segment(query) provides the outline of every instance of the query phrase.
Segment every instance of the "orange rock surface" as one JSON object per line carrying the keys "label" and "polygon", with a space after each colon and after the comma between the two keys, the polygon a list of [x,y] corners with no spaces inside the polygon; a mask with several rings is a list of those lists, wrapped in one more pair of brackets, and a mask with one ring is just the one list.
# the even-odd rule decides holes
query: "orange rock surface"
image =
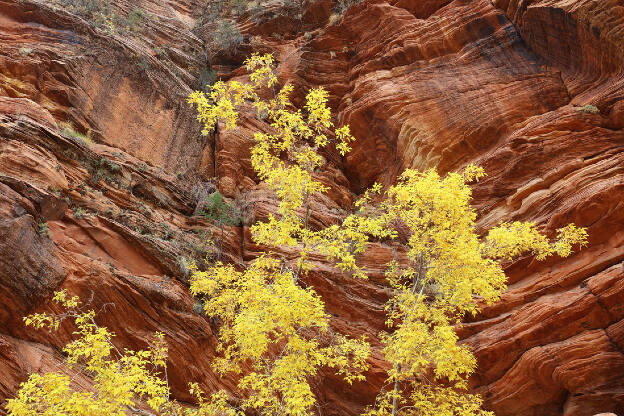
{"label": "orange rock surface", "polygon": [[[470,385],[485,398],[485,407],[503,416],[624,414],[624,2],[620,0],[370,0],[354,5],[332,25],[329,21],[334,4],[326,0],[310,4],[300,20],[280,15],[277,3],[255,21],[245,13],[236,19],[245,39],[237,53],[217,57],[212,66],[223,79],[245,78],[241,60],[252,50],[275,53],[281,82],[295,84],[294,102],[301,102],[307,88],[322,85],[329,89],[338,122],[350,124],[357,141],[346,159],[328,152],[328,167],[317,175],[331,190],[313,204],[312,223],[320,225],[338,220],[359,193],[375,181],[390,184],[403,169],[436,167],[442,174],[471,162],[482,165],[489,176],[474,187],[474,201],[482,231],[502,221],[531,220],[547,233],[569,222],[588,227],[590,246],[569,258],[537,262],[528,257],[506,265],[510,285],[502,300],[468,321],[459,333],[475,352],[480,365]],[[120,347],[144,348],[154,331],[164,331],[169,347],[169,378],[176,398],[190,401],[185,383],[198,380],[205,390],[234,389],[235,380],[219,378],[210,367],[216,344],[216,325],[197,313],[188,290],[188,261],[208,255],[237,263],[249,262],[262,249],[251,242],[248,225],[276,210],[276,200],[254,176],[249,159],[252,132],[266,126],[243,114],[240,129],[203,136],[185,97],[199,86],[205,33],[194,29],[199,15],[198,3],[190,0],[140,1],[148,16],[138,30],[120,30],[111,34],[45,0],[0,0],[0,307],[0,402],[11,397],[30,372],[63,368],[61,348],[71,337],[72,326],[63,326],[57,334],[37,333],[23,326],[22,315],[55,308],[48,299],[54,290],[66,288],[99,312],[100,323],[114,330]],[[305,280],[321,294],[337,331],[374,338],[383,327],[386,291],[382,269],[393,253],[388,246],[375,243],[360,261],[371,273],[370,281],[353,281],[320,259]],[[385,377],[386,366],[375,341],[367,380],[351,387],[326,374],[313,382],[325,415],[355,415],[372,402]],[[217,187],[243,209],[246,226],[221,229],[198,216],[198,202]],[[124,16],[136,7],[136,2],[113,0],[115,9]],[[80,137],[88,134],[94,143],[89,146]],[[40,228],[46,222],[49,236]]]}

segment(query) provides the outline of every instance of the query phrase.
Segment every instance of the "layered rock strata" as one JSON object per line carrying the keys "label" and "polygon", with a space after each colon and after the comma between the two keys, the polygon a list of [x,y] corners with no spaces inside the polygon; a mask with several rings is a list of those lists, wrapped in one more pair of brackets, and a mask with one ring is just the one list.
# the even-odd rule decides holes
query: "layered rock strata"
{"label": "layered rock strata", "polygon": [[[311,5],[299,19],[282,15],[277,3],[255,20],[247,12],[236,18],[245,38],[237,53],[214,57],[212,67],[222,79],[246,79],[241,60],[252,50],[275,53],[281,83],[292,82],[296,87],[293,101],[301,103],[307,88],[322,85],[329,89],[337,123],[349,123],[358,140],[346,159],[328,153],[328,167],[318,175],[331,190],[313,205],[312,223],[329,224],[345,214],[358,194],[375,181],[389,185],[404,168],[436,168],[442,173],[478,162],[489,175],[473,188],[480,230],[510,220],[534,220],[548,234],[569,221],[589,228],[590,246],[569,258],[537,262],[528,257],[506,265],[510,288],[499,303],[486,307],[459,331],[478,356],[479,368],[470,385],[498,415],[591,415],[603,412],[624,413],[624,108],[623,67],[624,5],[623,1],[489,0],[375,1],[357,3],[338,19],[330,17],[334,5],[323,1]],[[200,12],[198,3],[189,0],[141,1],[146,17],[139,28],[107,31],[49,2],[0,0],[0,298],[0,401],[12,396],[30,372],[63,369],[61,347],[71,339],[71,326],[63,326],[57,334],[37,333],[23,327],[22,315],[55,308],[49,301],[52,291],[65,287],[100,312],[100,322],[115,331],[120,347],[144,348],[154,331],[163,331],[170,346],[169,377],[176,398],[190,401],[185,383],[196,380],[208,391],[234,388],[235,380],[218,378],[211,368],[217,327],[199,314],[188,290],[188,262],[209,257],[243,264],[262,250],[251,242],[248,225],[276,210],[275,198],[255,178],[248,159],[252,132],[265,126],[244,115],[240,129],[203,136],[186,99],[207,66],[203,44],[209,34],[195,27]],[[375,243],[360,261],[370,270],[370,281],[353,281],[318,257],[316,269],[305,278],[322,295],[336,331],[373,338],[384,328],[383,305],[388,294],[381,273],[393,250]],[[386,367],[376,343],[367,380],[350,387],[329,375],[313,381],[325,414],[358,414],[374,397],[384,379]],[[245,226],[220,228],[197,216],[200,201],[217,187],[245,211]],[[122,17],[138,6],[124,0],[112,2]]]}

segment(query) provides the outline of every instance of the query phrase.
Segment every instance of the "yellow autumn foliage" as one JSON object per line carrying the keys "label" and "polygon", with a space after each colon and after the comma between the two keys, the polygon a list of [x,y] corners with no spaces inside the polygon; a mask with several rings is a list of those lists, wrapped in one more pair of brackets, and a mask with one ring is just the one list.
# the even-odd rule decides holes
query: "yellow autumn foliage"
{"label": "yellow autumn foliage", "polygon": [[555,254],[564,257],[570,255],[573,245],[585,245],[587,236],[586,231],[571,224],[557,231],[557,238],[552,242],[539,232],[533,223],[504,223],[494,228],[481,240],[475,229],[476,212],[470,207],[471,193],[470,183],[486,175],[483,169],[470,164],[462,173],[450,173],[441,178],[434,170],[424,171],[406,170],[395,185],[390,187],[380,209],[388,225],[398,222],[409,229],[410,235],[406,245],[407,263],[392,262],[387,270],[388,281],[393,290],[393,295],[386,305],[388,326],[392,332],[382,334],[385,358],[392,364],[388,379],[391,386],[380,393],[376,405],[370,408],[366,415],[374,416],[397,415],[465,416],[492,413],[481,410],[481,397],[463,392],[467,387],[467,379],[476,369],[476,359],[466,345],[459,344],[455,330],[467,313],[477,314],[480,302],[490,304],[498,299],[506,287],[506,277],[498,260],[530,254],[541,260]]}
{"label": "yellow autumn foliage", "polygon": [[342,156],[348,152],[353,138],[347,126],[333,126],[327,91],[321,88],[309,90],[303,110],[294,108],[289,98],[293,88],[288,84],[278,90],[272,55],[252,55],[245,63],[250,75],[249,82],[216,82],[209,93],[195,92],[188,99],[196,107],[206,135],[221,121],[227,129],[235,129],[243,107],[268,123],[267,130],[254,133],[251,162],[256,174],[276,196],[280,204],[276,214],[250,227],[254,243],[278,250],[287,247],[298,254],[291,262],[269,251],[246,266],[217,263],[203,271],[193,266],[189,290],[203,301],[205,313],[219,323],[219,356],[213,363],[220,375],[235,374],[241,394],[235,398],[220,390],[207,397],[196,382],[189,386],[199,406],[185,409],[170,398],[166,375],[166,348],[162,334],[157,334],[153,346],[145,351],[118,351],[111,341],[114,334],[96,324],[94,311],[80,312],[78,299],[58,291],[54,299],[68,309],[63,315],[34,314],[24,319],[27,325],[56,330],[64,319],[73,317],[78,338],[65,347],[68,364],[94,380],[91,391],[73,391],[70,377],[62,373],[32,374],[8,405],[9,416],[43,415],[122,415],[138,406],[149,406],[155,414],[173,416],[241,416],[250,411],[263,415],[298,416],[316,414],[317,400],[309,381],[327,367],[350,383],[364,379],[370,347],[365,339],[351,339],[332,331],[323,301],[313,288],[301,285],[300,277],[312,268],[311,256],[324,256],[339,269],[356,279],[368,277],[358,260],[372,240],[398,240],[397,226],[410,231],[403,247],[407,260],[389,262],[386,275],[392,294],[386,306],[388,331],[379,335],[389,367],[387,383],[364,413],[369,416],[456,416],[489,415],[478,395],[466,393],[468,377],[476,370],[476,359],[467,346],[459,343],[456,330],[465,314],[477,314],[480,305],[498,301],[507,284],[500,262],[531,254],[540,260],[552,255],[569,256],[574,246],[586,244],[587,231],[571,224],[559,229],[553,242],[539,232],[536,224],[525,222],[502,223],[483,236],[477,235],[470,183],[486,175],[482,168],[470,164],[462,171],[441,176],[434,170],[406,170],[393,186],[373,185],[354,205],[354,211],[339,223],[316,229],[310,228],[311,202],[327,190],[315,175],[324,165],[323,149],[332,144]]}
{"label": "yellow autumn foliage", "polygon": [[163,376],[166,366],[167,349],[163,333],[156,333],[151,347],[147,350],[133,351],[129,350],[119,351],[111,341],[115,335],[106,328],[98,326],[95,322],[95,312],[91,310],[84,312],[79,309],[79,299],[74,296],[70,298],[64,290],[55,293],[54,300],[67,310],[61,315],[42,313],[33,314],[24,319],[27,326],[32,326],[37,329],[45,329],[56,330],[64,319],[73,319],[77,329],[74,333],[78,338],[65,346],[68,367],[76,373],[81,373],[93,379],[93,388],[86,391],[76,391],[72,389],[70,376],[59,372],[50,372],[42,375],[33,373],[26,382],[22,383],[16,397],[8,401],[7,408],[10,416],[59,415],[93,416],[126,415],[127,410],[136,406],[137,402],[144,402],[156,411],[165,405],[169,398],[169,388]]}
{"label": "yellow autumn foliage", "polygon": [[300,274],[310,269],[307,253],[321,251],[329,257],[337,259],[345,269],[356,269],[349,235],[365,238],[355,223],[350,228],[341,227],[342,239],[328,229],[313,231],[308,224],[311,198],[327,190],[314,176],[314,171],[325,163],[318,150],[332,143],[342,155],[349,150],[348,143],[353,139],[347,127],[334,128],[327,105],[328,93],[321,88],[310,91],[306,97],[305,112],[293,109],[288,97],[293,87],[286,85],[270,99],[263,99],[262,89],[271,89],[277,81],[272,69],[272,56],[253,55],[245,62],[250,73],[250,85],[234,81],[228,83],[218,82],[208,95],[197,91],[188,100],[198,107],[198,119],[205,124],[204,132],[210,132],[221,119],[227,128],[235,128],[238,117],[238,107],[248,105],[269,122],[270,132],[256,132],[251,153],[252,165],[259,178],[275,193],[280,203],[277,216],[270,215],[268,221],[255,223],[250,230],[255,243],[277,248],[285,246],[298,248],[298,263],[292,265],[269,253],[258,258],[244,270],[218,263],[206,271],[194,269],[191,280],[191,292],[204,300],[206,314],[221,321],[219,336],[223,356],[215,361],[215,367],[223,374],[242,371],[244,363],[252,367],[242,375],[238,384],[245,397],[239,398],[241,410],[254,409],[265,415],[309,415],[317,401],[308,382],[324,367],[332,368],[349,383],[363,379],[362,372],[366,370],[369,345],[362,339],[349,339],[329,329],[329,316],[325,313],[323,302],[312,288],[303,288],[299,283]]}
{"label": "yellow autumn foliage", "polygon": [[[587,235],[584,229],[569,225],[559,230],[555,241],[551,242],[531,223],[504,223],[491,230],[485,238],[480,238],[475,229],[476,212],[470,207],[471,193],[469,184],[486,175],[480,167],[469,165],[461,172],[440,177],[435,170],[406,170],[385,193],[377,183],[355,204],[358,211],[337,224],[313,231],[308,225],[310,199],[326,190],[314,177],[313,172],[325,163],[320,150],[332,141],[342,156],[350,150],[349,144],[353,139],[347,126],[334,128],[327,103],[328,93],[322,88],[311,89],[306,97],[305,114],[292,108],[288,99],[293,87],[286,85],[270,99],[264,99],[266,92],[278,84],[272,69],[273,60],[270,55],[253,55],[247,62],[251,83],[217,83],[210,94],[194,93],[188,100],[198,108],[198,120],[204,124],[204,133],[211,132],[219,121],[223,121],[227,130],[235,127],[242,106],[254,107],[259,117],[270,121],[271,131],[255,133],[251,163],[258,176],[275,194],[280,202],[278,214],[250,227],[255,243],[271,247],[292,246],[299,252],[297,268],[284,270],[292,290],[303,302],[305,290],[297,287],[298,274],[310,269],[308,258],[311,253],[324,255],[340,269],[363,279],[367,273],[357,265],[357,256],[364,252],[370,239],[393,239],[397,237],[396,224],[407,227],[411,233],[406,245],[407,263],[391,262],[387,275],[393,294],[386,307],[390,332],[381,334],[385,357],[392,366],[388,374],[389,389],[383,389],[367,415],[482,415],[480,396],[464,393],[468,378],[475,370],[476,360],[468,348],[459,344],[455,329],[466,313],[476,314],[480,302],[495,302],[505,289],[506,278],[499,261],[531,253],[540,260],[554,254],[564,257],[570,254],[573,245],[585,243]],[[256,316],[266,312],[265,305],[283,302],[274,299],[283,295],[271,289],[267,299],[248,301],[242,306],[236,302],[250,293],[238,283],[230,294],[226,313],[215,312],[214,304],[221,295],[200,288],[209,284],[212,288],[233,284],[228,279],[239,273],[237,280],[258,281],[254,265],[242,274],[229,266],[220,265],[207,273],[195,271],[192,289],[194,294],[207,294],[206,313],[223,318],[222,342],[227,345],[223,361],[226,366],[236,366],[242,358],[251,359],[260,368],[259,358],[270,350],[267,346],[271,339],[280,340],[294,329],[311,324],[306,318],[314,313],[322,314],[322,301],[318,301],[314,310],[303,304],[289,323],[282,320],[278,311],[265,322]],[[284,398],[284,392],[273,391],[264,384],[256,392],[264,397],[257,408]],[[300,410],[308,412],[313,401],[301,402]],[[270,285],[277,276],[268,275],[260,281]],[[373,207],[371,201],[377,194],[385,194]],[[283,414],[304,414],[289,407]],[[286,266],[275,259],[274,268]],[[246,321],[240,332],[231,325],[240,325]],[[259,321],[262,329],[250,330]],[[303,354],[300,362],[307,363],[307,356]],[[267,414],[275,414],[275,404]],[[319,320],[319,325],[326,325],[326,320]],[[266,331],[276,331],[271,338]],[[255,337],[251,343],[246,337]]]}

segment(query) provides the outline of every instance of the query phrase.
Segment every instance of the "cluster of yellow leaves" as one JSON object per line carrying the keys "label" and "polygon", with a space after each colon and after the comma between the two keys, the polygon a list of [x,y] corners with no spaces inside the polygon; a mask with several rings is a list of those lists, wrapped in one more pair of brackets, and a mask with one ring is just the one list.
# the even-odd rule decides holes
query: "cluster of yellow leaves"
{"label": "cluster of yellow leaves", "polygon": [[[468,183],[484,176],[482,168],[470,165],[461,173],[450,173],[441,178],[433,169],[423,172],[408,170],[400,177],[398,183],[387,190],[387,199],[380,205],[386,224],[401,223],[411,231],[406,250],[408,262],[400,265],[396,262],[391,263],[387,275],[394,294],[387,304],[388,316],[387,324],[394,331],[382,335],[385,357],[392,364],[388,381],[395,385],[392,389],[381,394],[376,407],[369,410],[369,415],[461,415],[488,414],[480,410],[481,398],[461,392],[467,387],[467,377],[475,371],[476,361],[468,347],[459,344],[455,329],[466,313],[476,314],[479,300],[488,303],[496,302],[505,288],[506,277],[498,260],[515,258],[528,253],[542,259],[555,254],[565,257],[570,254],[573,245],[585,245],[587,236],[586,231],[571,224],[557,231],[557,238],[553,243],[538,231],[534,223],[502,224],[489,232],[485,239],[481,240],[475,230],[476,212],[470,207],[471,189]],[[446,387],[442,387],[435,382],[443,382]]]}
{"label": "cluster of yellow leaves", "polygon": [[556,254],[562,257],[566,257],[571,254],[573,246],[586,241],[587,234],[585,229],[577,227],[573,224],[569,224],[562,228],[557,230],[557,235],[554,243],[552,243],[543,235],[539,233],[534,223],[530,222],[515,222],[511,223],[503,223],[489,231],[484,246],[484,254],[490,257],[510,260],[528,252],[535,256],[537,260],[542,260],[551,255]]}
{"label": "cluster of yellow leaves", "polygon": [[76,296],[69,298],[65,290],[56,292],[54,299],[68,310],[61,315],[51,315],[44,313],[35,314],[24,318],[26,325],[55,330],[64,319],[73,318],[77,330],[73,333],[79,337],[65,346],[64,351],[67,355],[68,367],[76,373],[84,373],[92,379],[94,384],[90,391],[72,391],[70,376],[61,373],[51,372],[43,375],[32,374],[27,381],[21,384],[17,397],[8,401],[7,408],[10,416],[53,415],[125,415],[128,408],[136,405],[137,401],[143,401],[156,411],[168,402],[169,390],[166,381],[160,377],[160,370],[164,371],[166,364],[167,350],[162,333],[156,333],[155,339],[150,349],[137,351],[125,350],[120,353],[111,341],[114,335],[107,328],[96,325],[94,311],[83,312],[78,310],[79,301]]}
{"label": "cluster of yellow leaves", "polygon": [[215,367],[222,374],[230,372],[240,373],[244,364],[251,364],[251,369],[240,378],[239,387],[248,393],[241,403],[242,410],[255,409],[266,415],[307,415],[316,401],[309,384],[309,377],[315,376],[321,367],[332,367],[349,382],[362,378],[361,372],[367,369],[366,359],[369,352],[368,344],[360,340],[351,340],[331,333],[323,303],[313,289],[299,286],[293,276],[293,271],[286,267],[278,260],[269,256],[261,256],[246,270],[238,271],[231,265],[217,264],[205,272],[194,269],[191,284],[192,295],[203,297],[206,315],[221,321],[219,350],[223,352],[223,357],[215,360]]}
{"label": "cluster of yellow leaves", "polygon": [[33,374],[9,403],[9,415],[121,415],[141,400],[162,416],[241,416],[252,410],[264,415],[310,415],[317,401],[308,382],[324,367],[332,368],[348,382],[364,379],[370,347],[364,339],[349,339],[331,331],[323,302],[313,288],[300,286],[299,276],[311,268],[310,254],[325,256],[343,271],[364,279],[367,274],[356,262],[372,239],[396,239],[398,226],[409,230],[405,261],[389,263],[386,277],[393,293],[386,306],[389,332],[380,334],[385,358],[391,364],[388,376],[389,388],[384,388],[366,414],[370,416],[464,416],[492,414],[481,409],[481,397],[463,392],[477,362],[467,346],[459,344],[455,330],[465,315],[478,313],[479,302],[494,303],[505,289],[505,276],[499,262],[530,254],[540,260],[552,255],[568,256],[574,246],[586,244],[587,232],[571,224],[558,230],[552,243],[533,223],[502,223],[481,239],[475,229],[476,212],[470,207],[471,183],[486,175],[481,168],[470,165],[462,172],[441,176],[435,171],[406,170],[385,192],[377,183],[355,203],[356,213],[346,216],[341,223],[314,230],[309,227],[310,201],[326,190],[314,173],[325,164],[321,149],[332,143],[343,156],[353,138],[347,126],[334,128],[326,90],[319,88],[308,91],[304,111],[294,109],[288,98],[293,88],[289,84],[277,91],[272,56],[253,55],[246,62],[251,82],[217,82],[209,93],[194,92],[188,100],[198,108],[198,120],[204,124],[203,134],[209,134],[221,120],[227,129],[236,127],[240,107],[249,106],[270,125],[268,131],[255,133],[251,155],[252,167],[279,199],[279,213],[250,227],[255,242],[270,247],[288,246],[299,251],[296,267],[270,254],[262,255],[243,270],[219,262],[205,271],[192,268],[191,293],[203,300],[206,314],[220,323],[219,350],[223,355],[213,363],[220,374],[236,373],[244,396],[236,399],[237,407],[222,390],[207,398],[196,383],[189,387],[200,407],[185,410],[170,400],[165,371],[167,350],[162,335],[158,333],[153,347],[144,351],[118,351],[110,340],[114,334],[95,324],[93,311],[78,312],[79,299],[58,291],[54,299],[69,310],[63,315],[34,314],[24,319],[29,326],[54,329],[67,317],[74,318],[79,338],[65,347],[70,366],[77,367],[95,380],[93,392],[72,392],[70,377],[59,373]]}
{"label": "cluster of yellow leaves", "polygon": [[276,258],[266,255],[256,259],[245,271],[238,271],[231,265],[218,264],[206,271],[193,270],[191,293],[204,299],[206,314],[221,321],[220,338],[223,357],[214,363],[219,371],[241,371],[241,364],[251,363],[252,370],[240,379],[239,387],[248,393],[242,402],[242,409],[257,409],[263,414],[305,415],[316,402],[308,381],[322,367],[332,367],[349,382],[363,378],[369,347],[365,341],[349,339],[331,333],[323,303],[312,288],[303,289],[298,283],[299,274],[309,269],[308,253],[316,251],[338,260],[339,266],[346,270],[356,270],[355,254],[363,251],[367,239],[365,219],[352,216],[343,226],[314,231],[308,226],[309,204],[314,195],[324,192],[325,188],[314,176],[314,171],[326,162],[318,151],[332,142],[342,155],[349,151],[348,143],[353,139],[347,126],[333,129],[327,91],[321,88],[310,90],[306,98],[305,112],[293,109],[289,99],[293,86],[286,85],[270,99],[264,99],[263,90],[272,88],[277,81],[272,68],[273,60],[270,55],[254,55],[245,62],[250,73],[250,84],[235,82],[217,83],[208,95],[197,91],[188,100],[198,108],[198,120],[204,124],[204,132],[210,132],[221,119],[227,129],[236,127],[239,106],[248,105],[255,108],[259,117],[269,122],[269,132],[256,132],[251,153],[252,165],[259,178],[273,190],[280,202],[278,216],[270,215],[267,222],[259,222],[250,228],[255,242],[273,247],[287,246],[299,248],[299,259],[295,270]]}
{"label": "cluster of yellow leaves", "polygon": [[[270,100],[263,100],[259,91],[277,84],[270,56],[253,55],[247,62],[251,83],[221,83],[207,96],[195,92],[189,101],[198,107],[198,119],[204,123],[206,134],[222,119],[228,129],[236,127],[239,106],[248,105],[255,107],[260,118],[269,120],[272,131],[255,133],[251,165],[280,201],[279,214],[251,227],[252,235],[257,243],[272,247],[289,246],[299,249],[298,272],[277,270],[279,261],[266,268],[267,257],[260,260],[262,267],[252,266],[247,272],[237,272],[230,266],[219,265],[209,272],[195,272],[194,293],[207,295],[206,312],[223,320],[222,341],[226,346],[223,362],[226,368],[249,359],[256,365],[252,378],[242,382],[259,396],[251,407],[272,409],[266,412],[273,415],[284,394],[272,384],[273,367],[261,374],[264,355],[270,352],[272,341],[288,351],[290,337],[313,322],[325,327],[321,301],[297,285],[298,274],[312,267],[306,260],[311,252],[324,255],[340,269],[357,277],[367,277],[357,263],[357,256],[365,251],[370,238],[396,238],[396,224],[409,228],[406,264],[389,263],[387,276],[394,293],[387,305],[389,333],[381,334],[386,359],[392,364],[388,380],[395,387],[380,394],[375,406],[367,412],[371,415],[471,415],[481,413],[479,396],[461,393],[476,365],[475,357],[465,346],[459,345],[455,329],[465,314],[478,312],[478,299],[490,303],[497,300],[505,287],[506,278],[498,260],[517,257],[529,253],[541,259],[554,254],[569,256],[573,245],[585,243],[587,235],[584,229],[569,225],[559,230],[553,244],[531,223],[500,224],[481,240],[475,230],[476,213],[470,206],[471,190],[468,184],[485,176],[484,170],[471,164],[462,172],[441,177],[433,170],[424,171],[406,170],[375,206],[371,207],[374,195],[382,194],[382,187],[377,183],[355,204],[358,211],[337,224],[313,231],[308,227],[309,199],[326,190],[314,177],[314,171],[325,163],[319,150],[333,140],[342,155],[350,150],[348,144],[353,139],[347,126],[332,130],[331,111],[327,106],[328,94],[321,88],[310,90],[306,98],[307,117],[299,110],[292,110],[288,97],[293,87],[286,85]],[[318,351],[315,344],[312,349],[293,357],[309,368],[310,351]],[[287,321],[281,317],[280,307],[294,309],[295,304],[302,312],[289,312]],[[302,412],[312,403],[312,394],[306,391],[307,400],[300,397]],[[279,282],[288,282],[289,294],[279,289]],[[289,407],[284,413],[300,413]],[[253,295],[246,286],[255,284]],[[263,294],[261,299],[252,299],[258,292]],[[310,316],[318,316],[312,321],[306,320]]]}

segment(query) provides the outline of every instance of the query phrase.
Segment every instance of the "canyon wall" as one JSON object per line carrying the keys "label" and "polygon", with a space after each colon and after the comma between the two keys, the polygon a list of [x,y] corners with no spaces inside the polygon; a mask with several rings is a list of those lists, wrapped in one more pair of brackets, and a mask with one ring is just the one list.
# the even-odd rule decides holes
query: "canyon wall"
{"label": "canyon wall", "polygon": [[[213,58],[212,67],[222,79],[246,79],[241,60],[252,51],[271,52],[277,57],[280,82],[295,84],[294,101],[300,104],[308,87],[326,86],[339,123],[349,123],[357,141],[345,159],[329,153],[327,168],[318,175],[331,190],[313,205],[312,224],[330,224],[346,213],[357,195],[376,180],[388,186],[404,168],[436,168],[443,173],[477,162],[489,175],[473,187],[480,231],[504,221],[531,220],[552,237],[554,229],[571,222],[589,228],[589,246],[568,258],[538,262],[528,257],[505,265],[510,287],[500,302],[485,308],[459,331],[475,352],[480,366],[470,382],[473,390],[483,395],[486,407],[503,416],[624,414],[624,0],[397,0],[360,2],[331,24],[332,2],[322,0],[309,6],[301,19],[280,15],[277,2],[255,20],[245,13],[236,19],[245,39],[237,52]],[[65,288],[99,311],[99,322],[115,332],[119,346],[143,349],[155,330],[164,332],[170,349],[169,377],[175,397],[188,402],[187,381],[198,381],[206,391],[235,388],[234,380],[219,378],[210,367],[216,344],[214,323],[200,315],[188,289],[188,262],[207,256],[242,264],[253,259],[261,249],[251,242],[248,226],[276,209],[276,200],[254,176],[249,159],[252,132],[264,126],[243,113],[240,129],[203,136],[185,97],[201,86],[200,75],[208,66],[203,50],[206,33],[196,29],[200,6],[195,0],[114,0],[120,15],[141,7],[146,13],[139,27],[105,31],[47,0],[0,0],[0,301],[0,402],[11,397],[30,372],[64,369],[61,347],[71,339],[72,326],[62,326],[58,334],[39,333],[23,327],[22,316],[36,311],[56,309],[49,299],[54,290]],[[305,280],[322,295],[335,329],[348,334],[375,337],[384,326],[384,303],[388,295],[382,272],[393,251],[375,243],[360,260],[370,272],[370,281],[354,281],[319,259]],[[329,376],[313,381],[325,415],[355,415],[373,401],[387,370],[375,343],[367,380],[351,387]],[[197,215],[199,201],[217,188],[244,210],[244,226],[219,228]]]}

